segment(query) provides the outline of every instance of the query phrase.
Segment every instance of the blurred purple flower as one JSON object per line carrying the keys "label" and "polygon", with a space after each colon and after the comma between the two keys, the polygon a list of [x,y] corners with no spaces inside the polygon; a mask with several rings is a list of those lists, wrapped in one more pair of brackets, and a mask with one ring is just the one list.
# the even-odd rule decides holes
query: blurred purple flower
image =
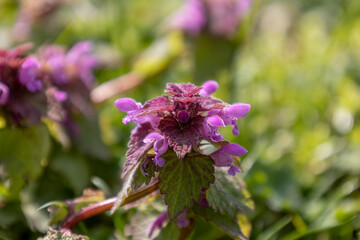
{"label": "blurred purple flower", "polygon": [[197,34],[206,29],[212,34],[220,36],[232,37],[236,32],[239,25],[244,16],[249,10],[253,0],[188,0],[180,11],[174,16],[172,25],[176,28],[181,29],[192,35]]}
{"label": "blurred purple flower", "polygon": [[93,46],[91,42],[80,42],[74,46],[66,53],[64,49],[61,47],[53,45],[45,46],[39,51],[39,57],[43,64],[48,67],[48,70],[52,76],[56,85],[61,86],[70,84],[74,81],[81,80],[89,90],[92,86],[95,79],[93,73],[94,69],[98,66],[98,62],[94,54],[92,54]]}
{"label": "blurred purple flower", "polygon": [[200,0],[188,0],[181,10],[175,16],[172,21],[172,25],[176,28],[182,29],[187,31],[189,34],[193,34],[194,35],[199,33],[203,29],[206,24],[206,18],[204,6],[203,2]]}
{"label": "blurred purple flower", "polygon": [[182,213],[178,216],[178,219],[177,224],[179,228],[183,228],[188,226],[190,222],[189,219],[186,218],[187,213],[186,212],[186,211]]}
{"label": "blurred purple flower", "polygon": [[38,91],[42,89],[42,83],[41,81],[37,79],[37,71],[40,67],[40,64],[36,59],[32,58],[27,58],[25,62],[22,65],[19,72],[19,79],[20,83],[27,87],[27,88],[30,92],[34,92]]}
{"label": "blurred purple flower", "polygon": [[38,77],[39,64],[35,59],[28,57],[24,57],[21,55],[23,51],[29,49],[27,44],[11,50],[0,50],[0,103],[2,111],[1,112],[8,122],[16,126],[27,126],[36,124],[40,122],[42,116],[46,116],[47,103],[45,94],[42,90],[43,83]]}
{"label": "blurred purple flower", "polygon": [[163,211],[165,212],[161,213],[158,217],[153,223],[150,228],[148,232],[148,236],[149,238],[151,237],[153,233],[156,228],[162,228],[162,227],[164,223],[168,218],[167,219],[168,214],[167,211]]}
{"label": "blurred purple flower", "polygon": [[4,83],[0,82],[0,105],[3,105],[7,103],[9,96],[9,89]]}

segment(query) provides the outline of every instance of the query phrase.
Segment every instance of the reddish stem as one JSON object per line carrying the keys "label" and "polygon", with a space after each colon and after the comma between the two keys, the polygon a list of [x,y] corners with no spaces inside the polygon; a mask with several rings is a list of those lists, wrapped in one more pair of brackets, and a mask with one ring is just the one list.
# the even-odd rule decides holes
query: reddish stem
{"label": "reddish stem", "polygon": [[[66,219],[64,221],[61,226],[62,229],[70,229],[79,222],[91,217],[97,215],[106,211],[110,210],[115,203],[118,197],[113,197],[86,207],[77,212]],[[127,197],[123,201],[120,205],[121,206],[134,202],[144,197],[157,190],[160,183],[161,182],[157,181],[156,182],[139,190],[132,193]]]}

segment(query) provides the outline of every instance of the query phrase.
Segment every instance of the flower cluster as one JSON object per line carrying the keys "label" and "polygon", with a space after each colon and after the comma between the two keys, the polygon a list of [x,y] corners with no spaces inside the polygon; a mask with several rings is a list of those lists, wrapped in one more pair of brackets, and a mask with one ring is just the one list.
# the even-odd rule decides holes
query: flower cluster
{"label": "flower cluster", "polygon": [[42,82],[39,79],[37,74],[38,64],[36,61],[31,58],[27,58],[21,55],[25,50],[28,50],[29,46],[21,46],[11,50],[0,50],[0,111],[6,118],[10,122],[16,125],[20,125],[25,124],[30,125],[35,124],[40,121],[40,119],[46,112],[46,97],[44,91]]}
{"label": "flower cluster", "polygon": [[236,123],[237,119],[242,118],[250,111],[250,104],[238,103],[230,105],[222,101],[211,96],[218,88],[217,82],[213,81],[207,81],[202,87],[198,87],[190,83],[186,84],[178,84],[168,83],[165,92],[169,95],[163,95],[149,100],[143,105],[130,98],[122,98],[115,101],[115,105],[119,110],[128,113],[123,119],[124,125],[129,122],[133,122],[137,124],[132,134],[127,155],[123,176],[130,171],[137,161],[152,148],[155,154],[146,157],[148,161],[151,158],[157,166],[162,167],[167,160],[161,156],[170,149],[176,153],[178,159],[182,159],[188,154],[194,151],[203,155],[208,155],[213,159],[215,166],[222,167],[229,167],[228,174],[233,175],[240,171],[239,167],[234,164],[234,156],[241,156],[247,152],[242,146],[224,141],[224,137],[218,132],[219,127],[224,127],[227,125],[233,125],[233,135],[238,135],[239,131]]}
{"label": "flower cluster", "polygon": [[91,53],[92,49],[92,44],[88,42],[80,42],[67,52],[63,48],[56,46],[45,46],[39,49],[37,54],[27,56],[23,54],[24,50],[28,50],[28,47],[21,47],[10,50],[0,50],[0,111],[10,124],[23,126],[36,125],[41,119],[41,117],[48,117],[61,122],[67,119],[69,114],[74,108],[85,114],[92,112],[89,96],[89,92],[94,81],[93,69],[98,65],[95,56]]}
{"label": "flower cluster", "polygon": [[199,34],[202,30],[207,29],[213,35],[230,37],[235,34],[239,24],[245,14],[249,9],[252,3],[252,0],[188,0],[184,7],[174,16],[173,23],[174,27],[187,31],[189,34],[194,35]]}

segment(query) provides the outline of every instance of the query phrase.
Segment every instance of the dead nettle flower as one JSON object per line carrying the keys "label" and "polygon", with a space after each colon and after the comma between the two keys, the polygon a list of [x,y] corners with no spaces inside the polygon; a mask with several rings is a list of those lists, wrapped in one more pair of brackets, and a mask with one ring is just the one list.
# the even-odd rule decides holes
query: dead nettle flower
{"label": "dead nettle flower", "polygon": [[155,155],[148,156],[144,164],[148,164],[149,158],[153,158],[155,165],[162,167],[167,159],[161,156],[170,149],[175,152],[179,159],[183,159],[185,155],[195,151],[203,155],[208,155],[213,159],[215,166],[222,167],[229,167],[228,174],[233,175],[241,170],[234,164],[234,156],[241,156],[247,152],[243,147],[237,144],[230,144],[224,140],[224,137],[218,132],[218,128],[228,125],[233,125],[233,135],[238,135],[239,131],[236,123],[237,119],[243,118],[250,111],[250,105],[243,103],[228,104],[209,95],[217,90],[218,86],[217,81],[207,81],[202,87],[198,87],[190,83],[184,84],[178,84],[168,83],[165,92],[169,95],[164,95],[149,100],[143,105],[130,98],[123,98],[115,101],[115,105],[119,110],[127,113],[123,120],[124,123],[133,122],[137,124],[132,134],[127,155],[127,161],[123,173],[123,177],[127,173],[138,160],[152,148],[153,148]]}
{"label": "dead nettle flower", "polygon": [[236,32],[240,22],[251,6],[253,0],[188,0],[180,11],[175,16],[172,21],[172,25],[176,28],[184,30],[191,35],[199,34],[203,30],[207,29],[211,34],[219,36],[232,37]]}
{"label": "dead nettle flower", "polygon": [[86,41],[83,42],[80,42],[73,46],[70,50],[66,52],[65,48],[59,46],[53,45],[46,45],[39,49],[38,55],[39,59],[42,63],[44,68],[49,72],[52,78],[54,84],[59,87],[64,87],[70,85],[75,81],[76,82],[80,80],[88,89],[91,89],[95,80],[93,72],[98,65],[97,57],[92,53],[93,49],[93,43]]}
{"label": "dead nettle flower", "polygon": [[39,77],[39,73],[40,63],[35,59],[31,57],[25,57],[21,55],[23,51],[27,50],[29,48],[28,44],[11,50],[0,50],[0,102],[1,112],[8,121],[15,125],[32,125],[36,124],[40,121],[41,117],[46,115],[46,108],[47,104],[42,81]]}
{"label": "dead nettle flower", "polygon": [[64,47],[53,45],[45,45],[40,48],[37,54],[37,57],[41,65],[42,70],[51,87],[51,91],[47,91],[53,101],[60,103],[63,109],[62,116],[59,116],[58,111],[51,111],[50,115],[54,119],[60,120],[70,131],[76,135],[76,123],[74,126],[71,115],[78,112],[89,118],[93,117],[94,114],[90,99],[90,91],[92,88],[95,81],[94,70],[98,65],[98,61],[96,57],[93,53],[93,44],[88,41],[76,43],[68,52]]}
{"label": "dead nettle flower", "polygon": [[[162,229],[163,226],[166,221],[168,221],[168,213],[169,212],[165,211],[161,213],[152,224],[149,229],[147,234],[148,238],[152,238],[151,237],[156,228]],[[186,218],[186,212],[182,212],[178,217],[177,222],[178,228],[180,228],[180,229],[188,226],[190,222],[189,219]]]}
{"label": "dead nettle flower", "polygon": [[92,52],[94,46],[89,42],[80,42],[67,52],[62,47],[51,45],[47,45],[40,48],[37,54],[26,56],[21,55],[24,50],[28,50],[30,47],[21,47],[11,50],[0,50],[0,104],[3,114],[9,121],[16,125],[32,125],[40,122],[41,117],[49,117],[53,120],[59,121],[69,126],[74,127],[70,116],[72,112],[79,112],[88,117],[94,116],[94,112],[90,99],[90,91],[93,85],[95,78],[93,72],[97,65],[97,60],[95,56]]}

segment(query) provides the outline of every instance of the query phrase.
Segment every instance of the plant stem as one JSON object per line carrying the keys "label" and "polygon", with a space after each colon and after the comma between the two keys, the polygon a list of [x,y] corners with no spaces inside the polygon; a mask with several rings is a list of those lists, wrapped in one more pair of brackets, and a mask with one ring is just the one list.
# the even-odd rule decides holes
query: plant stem
{"label": "plant stem", "polygon": [[[106,211],[110,210],[116,201],[118,197],[113,197],[89,206],[85,207],[79,211],[64,220],[64,221],[61,225],[61,229],[70,229],[79,222],[91,217],[97,215]],[[144,197],[157,190],[160,183],[161,182],[157,181],[152,184],[147,186],[132,193],[127,197],[123,201],[120,205],[121,206],[134,202]]]}
{"label": "plant stem", "polygon": [[121,76],[115,79],[113,79],[103,83],[95,88],[91,91],[91,99],[93,103],[97,104],[101,103],[114,96],[120,93],[122,93],[131,89],[141,84],[143,80],[143,78],[138,74],[134,72],[129,73]]}

